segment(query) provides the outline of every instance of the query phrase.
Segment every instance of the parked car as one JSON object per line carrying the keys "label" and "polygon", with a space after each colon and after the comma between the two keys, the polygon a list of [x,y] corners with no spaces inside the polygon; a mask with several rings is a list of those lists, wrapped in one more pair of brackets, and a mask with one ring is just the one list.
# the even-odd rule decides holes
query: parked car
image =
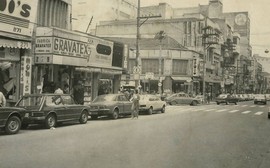
{"label": "parked car", "polygon": [[90,115],[92,119],[96,119],[100,116],[108,116],[112,118],[112,119],[116,119],[121,115],[130,115],[132,111],[131,109],[132,103],[127,98],[125,94],[103,94],[105,95],[101,95],[95,98],[90,105],[90,110],[89,115]]}
{"label": "parked car", "polygon": [[21,128],[21,124],[26,111],[24,108],[8,107],[0,107],[0,128],[6,130],[4,131],[8,134],[14,134],[18,133]]}
{"label": "parked car", "polygon": [[170,96],[166,98],[165,99],[166,102],[171,105],[184,104],[193,105],[195,106],[200,103],[200,99],[199,99],[192,97],[185,93],[180,92],[180,93],[173,94]]}
{"label": "parked car", "polygon": [[[266,97],[267,101],[270,101],[270,94],[266,94]],[[254,98],[255,98],[255,97],[254,96]]]}
{"label": "parked car", "polygon": [[222,94],[220,95],[216,98],[216,101],[217,105],[218,105],[222,103],[228,104],[230,103],[234,103],[236,106],[238,101],[239,101],[237,97],[234,95],[226,94]]}
{"label": "parked car", "polygon": [[87,123],[88,119],[89,107],[87,106],[76,104],[74,100],[71,95],[61,94],[31,94],[22,97],[16,104],[15,107],[22,108],[26,110],[22,123],[22,128],[26,128],[30,124],[43,124],[47,129],[54,127],[59,123],[70,121],[78,121],[82,124]]}
{"label": "parked car", "polygon": [[262,103],[266,105],[267,103],[267,99],[265,95],[261,94],[256,94],[254,98],[254,104]]}
{"label": "parked car", "polygon": [[245,101],[245,97],[241,94],[237,94],[235,95],[239,102]]}
{"label": "parked car", "polygon": [[165,112],[166,102],[161,100],[161,98],[160,97],[156,95],[151,95],[147,94],[145,95],[140,95],[140,107],[139,111],[142,112],[147,112],[147,114],[151,115],[152,113],[161,111],[161,113],[163,113]]}

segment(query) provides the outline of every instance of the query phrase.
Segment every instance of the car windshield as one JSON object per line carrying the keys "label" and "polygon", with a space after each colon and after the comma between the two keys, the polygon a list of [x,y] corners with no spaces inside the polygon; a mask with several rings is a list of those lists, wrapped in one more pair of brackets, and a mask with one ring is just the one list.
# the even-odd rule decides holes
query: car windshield
{"label": "car windshield", "polygon": [[101,95],[97,97],[93,100],[93,103],[100,102],[112,101],[116,101],[116,96],[114,95]]}
{"label": "car windshield", "polygon": [[42,101],[42,96],[24,96],[18,103],[16,106],[25,107],[33,107],[40,106]]}

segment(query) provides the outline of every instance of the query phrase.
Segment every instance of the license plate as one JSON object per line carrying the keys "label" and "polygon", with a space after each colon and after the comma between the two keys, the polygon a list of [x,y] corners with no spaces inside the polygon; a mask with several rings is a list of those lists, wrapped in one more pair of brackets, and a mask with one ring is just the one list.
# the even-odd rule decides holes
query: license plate
{"label": "license plate", "polygon": [[29,117],[29,113],[27,113],[26,112],[25,117]]}

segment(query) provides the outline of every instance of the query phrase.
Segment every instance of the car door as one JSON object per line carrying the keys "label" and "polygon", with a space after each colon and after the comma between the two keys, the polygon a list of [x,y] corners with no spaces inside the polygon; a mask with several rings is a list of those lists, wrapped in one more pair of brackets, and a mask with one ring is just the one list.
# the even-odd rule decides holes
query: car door
{"label": "car door", "polygon": [[57,95],[52,95],[50,96],[46,96],[46,98],[45,103],[47,107],[49,107],[50,110],[56,113],[57,117],[57,120],[60,121],[65,120],[66,118],[66,114],[65,116],[66,111],[66,107],[63,105],[61,97]]}
{"label": "car door", "polygon": [[74,119],[78,119],[80,117],[82,109],[82,106],[78,104],[76,104],[73,98],[69,95],[61,95],[62,100],[64,105],[66,109],[66,112],[64,113],[65,117],[65,119],[69,120]]}
{"label": "car door", "polygon": [[129,101],[125,95],[121,96],[123,104],[123,108],[125,108],[123,110],[125,114],[131,114],[132,111],[131,106],[132,106],[132,102]]}
{"label": "car door", "polygon": [[117,99],[117,105],[119,109],[119,113],[124,113],[124,104],[123,99],[124,95],[118,95],[116,99]]}

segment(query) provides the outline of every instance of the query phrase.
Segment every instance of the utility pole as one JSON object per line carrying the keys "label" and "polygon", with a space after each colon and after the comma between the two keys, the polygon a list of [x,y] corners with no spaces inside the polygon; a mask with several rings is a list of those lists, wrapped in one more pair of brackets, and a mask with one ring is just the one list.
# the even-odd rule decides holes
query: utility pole
{"label": "utility pole", "polygon": [[86,30],[86,34],[87,33],[92,22],[93,18],[93,16],[92,16],[90,21]]}
{"label": "utility pole", "polygon": [[[136,59],[135,64],[136,68],[132,68],[138,70],[139,70],[139,74],[136,74],[135,76],[134,72],[133,72],[135,83],[135,88],[139,88],[137,87],[140,86],[140,76],[141,70],[139,63],[140,58],[139,47],[140,31],[140,26],[144,24],[149,18],[157,18],[161,17],[161,15],[151,16],[147,16],[141,17],[140,14],[140,0],[138,0],[137,15],[137,26],[136,43]],[[141,19],[146,19],[141,23],[140,21]],[[135,77],[136,75],[136,79]]]}
{"label": "utility pole", "polygon": [[[136,43],[136,64],[135,64],[138,69],[139,65],[139,46],[140,30],[140,0],[138,0],[137,15],[137,28]],[[138,76],[137,74],[138,78],[139,79],[135,79],[135,88],[139,88],[138,87],[140,84],[140,72]],[[135,78],[135,74],[133,72],[133,74]]]}

